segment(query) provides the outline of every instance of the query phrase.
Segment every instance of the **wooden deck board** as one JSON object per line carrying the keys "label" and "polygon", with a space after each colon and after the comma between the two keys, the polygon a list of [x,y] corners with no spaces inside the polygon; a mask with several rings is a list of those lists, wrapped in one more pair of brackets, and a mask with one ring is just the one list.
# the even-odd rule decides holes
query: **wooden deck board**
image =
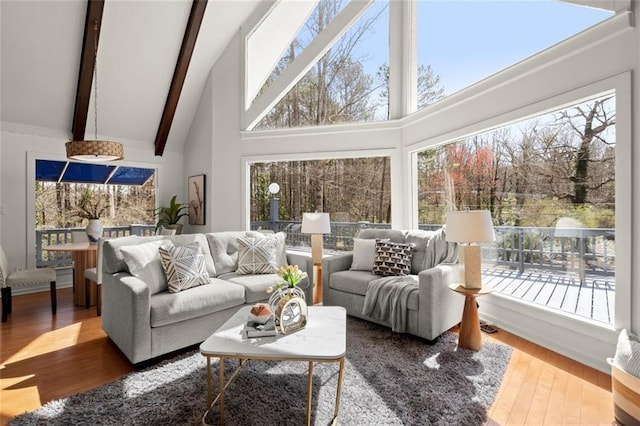
{"label": "wooden deck board", "polygon": [[612,278],[595,275],[585,275],[585,282],[581,283],[577,275],[569,275],[565,273],[555,274],[550,271],[526,271],[522,274],[515,270],[496,268],[488,268],[483,270],[483,282],[487,285],[493,287],[495,292],[567,312],[583,317],[610,324],[614,317],[615,283]]}

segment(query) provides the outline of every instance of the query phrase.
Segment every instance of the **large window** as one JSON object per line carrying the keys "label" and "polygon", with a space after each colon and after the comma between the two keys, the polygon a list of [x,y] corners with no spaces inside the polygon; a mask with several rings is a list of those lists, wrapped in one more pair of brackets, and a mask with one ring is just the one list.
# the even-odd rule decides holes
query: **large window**
{"label": "large window", "polygon": [[539,116],[423,151],[418,154],[419,220],[422,225],[443,224],[447,210],[486,209],[491,211],[497,231],[497,242],[484,250],[484,279],[500,293],[607,323],[614,323],[615,260],[615,166],[616,124],[615,95],[611,93]]}
{"label": "large window", "polygon": [[[352,247],[352,238],[360,227],[378,226],[390,227],[390,202],[391,198],[390,181],[390,157],[373,157],[371,158],[360,158],[254,163],[250,165],[251,225],[253,229],[263,228],[287,231],[288,245],[299,245],[306,242],[305,237],[298,234],[303,212],[329,212],[332,224],[332,235],[325,237],[325,247],[340,250]],[[274,183],[278,184],[279,190],[275,194],[269,191],[270,185]]]}
{"label": "large window", "polygon": [[[389,53],[389,5],[388,0],[377,0],[362,16],[276,105],[257,125],[255,129],[266,129],[386,120],[388,115],[387,111],[388,95],[387,84]],[[279,77],[292,61],[293,62],[317,35],[321,33],[346,4],[346,0],[320,0],[317,6],[300,32],[282,57],[265,84],[263,90]]]}
{"label": "large window", "polygon": [[435,102],[531,56],[612,16],[612,12],[559,1],[546,0],[530,1],[417,1],[418,20],[417,27],[418,103],[419,108]]}

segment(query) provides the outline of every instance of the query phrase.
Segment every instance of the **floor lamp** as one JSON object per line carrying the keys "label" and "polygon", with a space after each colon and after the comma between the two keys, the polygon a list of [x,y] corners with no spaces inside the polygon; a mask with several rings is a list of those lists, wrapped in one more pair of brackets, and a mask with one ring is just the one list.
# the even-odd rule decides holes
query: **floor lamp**
{"label": "floor lamp", "polygon": [[456,242],[460,244],[460,252],[459,256],[461,285],[468,289],[478,289],[482,288],[481,270],[481,249],[479,243],[484,242],[490,242],[495,240],[495,236],[490,212],[487,210],[474,210],[472,211],[453,211],[447,213],[446,224],[446,240],[452,242]]}
{"label": "floor lamp", "polygon": [[311,234],[311,240],[312,258],[314,266],[314,291],[313,304],[322,303],[322,268],[323,246],[323,234],[327,234],[331,232],[330,223],[330,218],[328,213],[303,213],[302,227],[301,232],[304,234]]}

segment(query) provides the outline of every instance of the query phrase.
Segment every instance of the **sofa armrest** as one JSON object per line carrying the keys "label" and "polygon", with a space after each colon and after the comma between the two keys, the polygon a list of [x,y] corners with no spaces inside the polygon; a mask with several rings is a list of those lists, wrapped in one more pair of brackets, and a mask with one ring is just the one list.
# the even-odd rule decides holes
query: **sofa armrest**
{"label": "sofa armrest", "polygon": [[307,273],[308,277],[308,283],[307,287],[303,289],[305,295],[306,301],[310,304],[312,303],[314,295],[313,291],[314,275],[313,261],[311,257],[308,253],[299,253],[287,252],[287,263],[290,265],[297,265],[300,270]]}
{"label": "sofa armrest", "polygon": [[147,284],[137,278],[127,273],[122,272],[114,274],[105,274],[102,286],[102,299],[103,303],[102,318],[103,329],[133,364],[151,358],[150,290]]}
{"label": "sofa armrest", "polygon": [[333,298],[329,285],[330,279],[330,275],[336,272],[347,270],[349,270],[351,266],[353,258],[353,253],[351,252],[336,255],[323,258],[322,263],[322,279],[323,299],[323,303],[329,305],[333,305],[337,303]]}
{"label": "sofa armrest", "polygon": [[464,301],[463,297],[449,289],[449,284],[459,282],[459,264],[441,264],[432,268],[424,270],[419,273],[419,335],[431,340],[460,322]]}

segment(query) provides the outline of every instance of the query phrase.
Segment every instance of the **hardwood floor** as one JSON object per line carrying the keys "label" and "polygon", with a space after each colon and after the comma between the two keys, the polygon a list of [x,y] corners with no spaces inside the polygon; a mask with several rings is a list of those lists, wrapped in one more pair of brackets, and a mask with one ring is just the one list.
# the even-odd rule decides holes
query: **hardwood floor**
{"label": "hardwood floor", "polygon": [[[54,319],[51,315],[48,292],[13,297],[13,312],[8,321],[0,326],[0,418],[3,425],[17,414],[37,408],[48,401],[93,388],[114,380],[134,370],[128,361],[108,339],[101,328],[101,319],[97,317],[94,308],[86,309],[72,305],[72,289],[60,289],[58,293],[58,313]],[[585,366],[504,331],[500,331],[491,335],[483,334],[483,339],[499,341],[515,348],[496,399],[488,414],[490,425],[585,425],[612,424],[614,419],[611,395],[610,376]]]}

